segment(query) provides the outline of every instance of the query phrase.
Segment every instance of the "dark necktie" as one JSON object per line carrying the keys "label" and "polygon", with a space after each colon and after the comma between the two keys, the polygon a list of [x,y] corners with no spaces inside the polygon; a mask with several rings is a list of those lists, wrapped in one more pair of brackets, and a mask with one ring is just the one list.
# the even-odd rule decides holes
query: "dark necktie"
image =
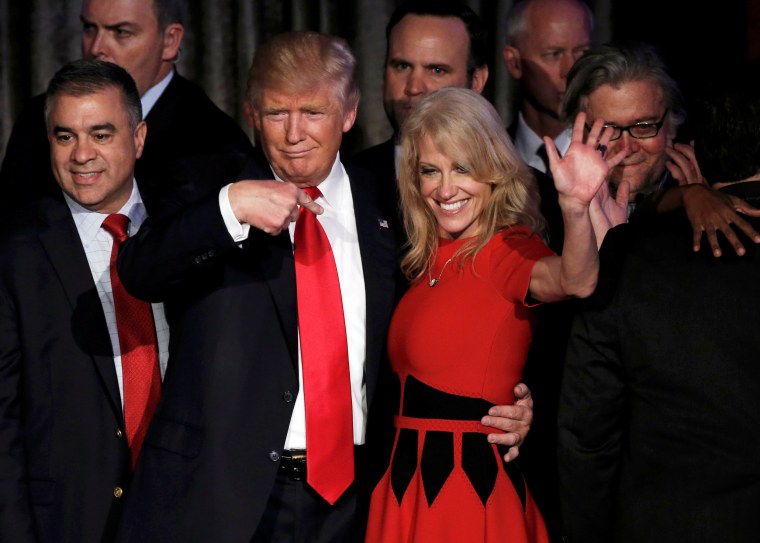
{"label": "dark necktie", "polygon": [[[346,333],[339,280],[331,246],[324,230],[313,213],[302,206],[295,229],[294,246],[299,329],[303,375],[303,391],[305,404],[307,467],[307,481],[329,504],[334,504],[354,480],[353,439],[351,393]],[[304,190],[315,200],[322,195],[318,189],[311,187]]]}
{"label": "dark necktie", "polygon": [[544,143],[542,143],[537,150],[536,154],[542,161],[545,167],[545,172],[547,176],[551,178],[552,176],[550,168],[550,164],[546,148]]}
{"label": "dark necktie", "polygon": [[134,469],[147,429],[160,398],[161,385],[156,334],[152,311],[149,303],[136,299],[125,290],[116,272],[116,260],[120,246],[127,238],[128,217],[121,214],[110,214],[101,225],[114,239],[110,262],[110,273],[121,355],[123,382],[123,396],[125,425],[130,451],[132,469]]}

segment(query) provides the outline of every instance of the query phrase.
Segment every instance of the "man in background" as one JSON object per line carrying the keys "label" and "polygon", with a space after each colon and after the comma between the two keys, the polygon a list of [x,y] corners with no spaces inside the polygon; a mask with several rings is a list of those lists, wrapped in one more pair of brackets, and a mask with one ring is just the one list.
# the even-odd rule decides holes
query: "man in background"
{"label": "man in background", "polygon": [[[383,85],[383,101],[386,114],[394,132],[389,140],[360,152],[351,158],[349,162],[378,172],[386,187],[384,192],[393,208],[398,208],[398,191],[396,183],[397,139],[400,127],[405,119],[424,96],[440,88],[452,86],[469,88],[481,93],[488,78],[486,30],[479,16],[460,0],[408,0],[400,5],[393,13],[386,27],[387,44]],[[399,220],[398,233],[404,235]]]}
{"label": "man in background", "polygon": [[518,152],[527,164],[550,176],[543,140],[544,135],[552,138],[561,155],[565,153],[570,143],[570,130],[564,120],[561,108],[566,86],[568,72],[575,62],[591,45],[594,21],[593,16],[587,4],[580,0],[519,0],[512,5],[506,20],[506,45],[503,50],[503,58],[508,72],[520,84],[515,119],[508,130]]}
{"label": "man in background", "polygon": [[[611,230],[602,247],[599,288],[573,326],[563,383],[560,410],[560,466],[564,532],[568,541],[587,543],[713,541],[754,542],[760,532],[760,464],[760,369],[758,365],[760,314],[760,250],[740,233],[747,251],[739,257],[721,240],[723,256],[717,259],[706,249],[694,254],[688,242],[692,235],[688,218],[682,211],[632,223]],[[760,104],[756,84],[736,93],[698,104],[693,111],[701,170],[713,184],[756,205],[760,198],[760,163],[757,144],[760,139]],[[758,218],[746,219],[757,229]]]}

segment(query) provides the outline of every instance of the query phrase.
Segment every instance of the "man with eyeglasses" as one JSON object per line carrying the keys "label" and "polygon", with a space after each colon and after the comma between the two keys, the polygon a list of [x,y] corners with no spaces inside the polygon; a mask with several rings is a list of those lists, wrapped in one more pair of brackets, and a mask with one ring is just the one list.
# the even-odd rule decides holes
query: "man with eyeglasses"
{"label": "man with eyeglasses", "polygon": [[[688,245],[690,226],[684,213],[668,213],[646,221],[637,220],[610,231],[600,254],[600,276],[597,291],[576,319],[570,341],[563,379],[559,421],[560,465],[564,534],[567,543],[717,542],[756,543],[760,532],[760,367],[757,363],[760,347],[760,280],[760,249],[745,237],[746,254],[737,257],[724,242],[724,257],[717,261],[705,250],[694,254]],[[701,170],[715,188],[758,206],[760,202],[760,93],[750,74],[735,84],[740,91],[695,100],[689,114],[699,128],[695,135]],[[760,229],[759,219],[748,220]],[[734,83],[722,80],[723,87]]]}
{"label": "man with eyeglasses", "polygon": [[[755,215],[743,201],[719,194],[707,185],[701,172],[692,144],[675,143],[677,130],[686,117],[681,93],[659,52],[651,46],[641,42],[622,45],[607,44],[591,50],[578,60],[569,73],[563,108],[566,119],[574,119],[580,111],[585,111],[589,125],[599,118],[604,119],[606,125],[615,131],[605,152],[616,153],[627,146],[630,155],[611,171],[608,181],[611,198],[600,197],[594,217],[609,227],[625,222],[635,207],[659,189],[664,189],[646,200],[646,214],[660,213],[684,207],[691,222],[693,230],[693,249],[698,252],[703,232],[716,258],[722,254],[716,231],[724,234],[739,256],[746,251],[734,228],[743,231],[756,243],[760,242],[760,236],[742,216]],[[601,228],[597,228],[598,243],[602,241]]]}
{"label": "man with eyeglasses", "polygon": [[670,75],[662,58],[654,48],[643,44],[627,46],[604,45],[590,51],[578,60],[569,73],[563,108],[566,119],[574,119],[580,111],[586,111],[588,125],[601,117],[614,131],[607,151],[614,154],[627,145],[631,154],[612,171],[609,179],[610,189],[614,195],[621,186],[629,191],[629,200],[631,204],[657,189],[673,184],[675,180],[691,183],[702,182],[691,145],[673,144],[678,128],[685,119],[681,93],[676,83]]}

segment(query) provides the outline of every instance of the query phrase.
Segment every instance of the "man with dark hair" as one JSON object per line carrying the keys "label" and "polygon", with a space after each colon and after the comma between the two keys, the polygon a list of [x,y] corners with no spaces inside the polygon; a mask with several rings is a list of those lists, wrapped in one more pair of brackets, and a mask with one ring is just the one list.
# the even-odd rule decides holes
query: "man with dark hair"
{"label": "man with dark hair", "polygon": [[[122,237],[138,229],[145,217],[145,207],[134,180],[134,164],[143,149],[146,130],[136,84],[125,70],[110,62],[80,60],[62,67],[49,84],[46,101],[46,115],[53,172],[59,186],[58,196],[45,197],[25,208],[20,220],[0,242],[0,473],[0,541],[94,543],[112,540],[141,444],[160,393],[160,380],[168,359],[168,329],[161,305],[144,303],[128,296],[115,278],[115,256]],[[111,224],[120,225],[125,231],[111,229]]]}
{"label": "man with dark hair", "polygon": [[[209,178],[230,176],[239,168],[243,157],[253,150],[249,139],[236,122],[216,107],[200,88],[175,72],[175,66],[184,34],[185,0],[83,0],[81,14],[82,26],[82,58],[108,60],[125,68],[135,80],[143,105],[143,114],[149,129],[144,152],[136,166],[136,176],[143,192],[151,201],[158,200],[173,191],[186,189],[189,184],[206,184]],[[44,195],[55,194],[59,188],[50,173],[47,140],[43,115],[43,95],[33,98],[15,124],[0,172],[0,185],[3,195],[0,201],[0,209],[15,207]],[[197,136],[199,126],[214,137],[202,138]]]}
{"label": "man with dark hair", "polygon": [[[723,256],[717,260],[707,249],[695,254],[688,245],[692,230],[684,212],[633,222],[610,231],[601,250],[600,282],[596,293],[574,324],[562,388],[559,443],[563,524],[568,541],[588,543],[713,541],[756,542],[760,531],[760,417],[760,367],[757,362],[760,345],[760,280],[760,249],[740,233],[747,251],[739,257],[721,240]],[[756,204],[760,195],[760,102],[756,86],[693,107],[700,169],[713,183]],[[746,219],[757,229],[760,225],[757,218]],[[705,190],[693,184],[686,191]]]}
{"label": "man with dark hair", "polygon": [[[479,16],[460,0],[409,0],[396,7],[386,27],[387,43],[384,74],[383,99],[386,114],[394,132],[393,136],[387,141],[358,153],[348,161],[377,172],[387,184],[384,193],[392,207],[398,207],[398,190],[396,184],[396,146],[398,133],[401,125],[420,99],[436,89],[450,86],[463,87],[482,92],[489,75],[487,61],[486,30]],[[399,221],[398,233],[403,234]]]}
{"label": "man with dark hair", "polygon": [[680,155],[694,163],[694,153],[687,154],[692,147],[674,142],[678,128],[686,119],[681,93],[659,52],[648,44],[635,43],[631,44],[609,44],[594,48],[576,62],[569,74],[563,107],[567,119],[574,119],[578,112],[585,111],[590,122],[600,117],[615,130],[608,150],[613,153],[625,146],[631,148],[631,154],[611,172],[609,183],[613,194],[624,180],[630,191],[630,202],[634,201],[639,195],[645,196],[660,188],[674,184],[668,172],[685,182],[692,183],[703,181],[692,176],[693,168],[680,170],[679,163],[670,160]]}

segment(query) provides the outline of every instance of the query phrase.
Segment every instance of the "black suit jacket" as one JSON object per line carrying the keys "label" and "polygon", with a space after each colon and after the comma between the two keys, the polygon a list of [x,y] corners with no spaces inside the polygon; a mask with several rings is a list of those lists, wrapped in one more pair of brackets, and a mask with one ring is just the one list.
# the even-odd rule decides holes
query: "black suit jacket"
{"label": "black suit jacket", "polygon": [[[209,186],[209,180],[230,179],[239,169],[243,158],[252,152],[250,140],[237,123],[219,109],[197,85],[176,73],[146,118],[148,129],[143,155],[136,163],[135,172],[145,202],[158,202],[175,191],[178,185],[196,184],[200,186]],[[60,190],[52,173],[44,114],[45,95],[38,95],[31,99],[14,126],[0,172],[0,211],[18,208],[29,202],[44,196],[57,196]]]}
{"label": "black suit jacket", "polygon": [[760,531],[760,339],[760,249],[744,236],[747,255],[738,258],[727,243],[719,260],[706,249],[696,254],[691,251],[691,226],[681,213],[617,227],[609,232],[603,244],[599,287],[589,306],[577,318],[571,335],[560,403],[560,471],[564,527],[571,542],[755,542]]}
{"label": "black suit jacket", "polygon": [[379,194],[383,201],[383,205],[390,209],[395,210],[391,217],[394,222],[394,229],[397,234],[397,240],[400,248],[406,241],[406,236],[404,232],[399,192],[395,167],[395,138],[391,137],[390,139],[382,143],[359,152],[348,159],[347,165],[357,167],[373,173],[380,187]]}
{"label": "black suit jacket", "polygon": [[26,213],[26,221],[0,244],[0,505],[0,540],[9,542],[94,543],[113,538],[122,501],[118,487],[125,492],[130,476],[130,460],[110,339],[101,304],[81,242],[67,204],[61,199],[44,199]]}
{"label": "black suit jacket", "polygon": [[[167,542],[248,542],[257,528],[275,479],[298,388],[296,283],[291,243],[287,231],[274,237],[252,228],[241,249],[230,238],[220,214],[217,194],[206,199],[182,206],[178,213],[164,218],[149,219],[124,248],[120,257],[120,273],[127,288],[140,298],[156,300],[177,296],[186,300],[184,311],[172,323],[171,366],[166,375],[163,398],[147,435],[121,527],[120,541]],[[397,250],[387,211],[378,205],[377,186],[355,169],[349,169],[366,291],[366,379],[368,402],[372,405],[380,373],[387,369],[385,358],[387,326],[397,297]],[[240,177],[271,178],[269,168],[253,165]]]}

